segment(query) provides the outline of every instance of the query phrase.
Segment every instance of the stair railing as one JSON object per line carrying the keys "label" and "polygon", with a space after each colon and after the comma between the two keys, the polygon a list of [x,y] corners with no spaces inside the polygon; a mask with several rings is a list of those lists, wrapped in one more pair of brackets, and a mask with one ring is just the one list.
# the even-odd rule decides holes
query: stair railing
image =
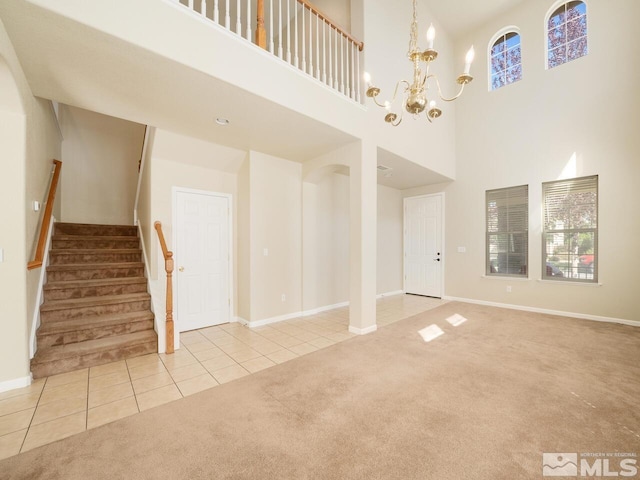
{"label": "stair railing", "polygon": [[[307,0],[173,0],[176,4],[180,4],[201,16],[253,43],[352,100],[361,103],[364,99],[361,94],[360,55],[364,48],[364,43],[355,38]],[[255,16],[252,15],[252,2],[257,11]]]}
{"label": "stair railing", "polygon": [[163,234],[161,222],[157,221],[153,225],[157,232],[163,255],[165,262],[165,269],[167,278],[166,287],[166,353],[170,354],[174,353],[174,333],[173,310],[173,297],[172,274],[174,269],[173,252],[168,250],[165,239]]}
{"label": "stair railing", "polygon": [[53,174],[46,201],[46,205],[40,229],[40,232],[34,258],[33,260],[27,263],[27,269],[30,270],[41,267],[43,262],[45,251],[54,204],[56,191],[58,186],[62,163],[60,160],[53,160],[54,168]]}

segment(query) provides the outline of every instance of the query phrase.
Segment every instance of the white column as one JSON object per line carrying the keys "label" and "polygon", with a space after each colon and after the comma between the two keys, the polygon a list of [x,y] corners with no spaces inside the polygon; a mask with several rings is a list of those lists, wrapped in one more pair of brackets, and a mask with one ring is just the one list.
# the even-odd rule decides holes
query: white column
{"label": "white column", "polygon": [[377,150],[375,144],[371,142],[361,141],[360,158],[352,158],[350,172],[350,312],[349,331],[358,334],[366,334],[376,330],[376,302],[377,222]]}

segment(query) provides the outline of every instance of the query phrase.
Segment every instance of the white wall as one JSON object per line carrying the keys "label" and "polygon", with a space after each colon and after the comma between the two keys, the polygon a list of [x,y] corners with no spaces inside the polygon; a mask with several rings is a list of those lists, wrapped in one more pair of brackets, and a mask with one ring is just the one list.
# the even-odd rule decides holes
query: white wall
{"label": "white wall", "polygon": [[[173,206],[172,187],[179,187],[228,194],[232,195],[233,235],[233,259],[234,283],[232,287],[234,294],[234,312],[238,310],[237,299],[237,173],[245,154],[236,150],[158,129],[155,133],[152,142],[150,160],[144,168],[149,170],[148,193],[150,214],[141,214],[140,219],[146,242],[150,243],[147,251],[150,270],[150,283],[153,296],[154,310],[161,325],[158,330],[160,351],[164,351],[164,332],[163,328],[166,296],[166,277],[164,273],[164,261],[156,233],[152,226],[155,221],[160,221],[169,250],[173,250]],[[179,261],[179,252],[174,251],[174,258]],[[180,320],[174,316],[175,321]]]}
{"label": "white wall", "polygon": [[144,126],[139,124],[65,105],[60,105],[60,122],[63,135],[62,154],[64,158],[64,173],[62,177],[62,221],[78,223],[132,224],[134,203],[138,176],[138,168],[144,135]]}
{"label": "white wall", "polygon": [[[251,307],[249,320],[256,321],[302,311],[302,165],[298,163],[251,151],[250,156],[250,242],[251,273],[250,296]],[[269,255],[264,255],[266,248]],[[284,294],[286,301],[281,301]]]}
{"label": "white wall", "polygon": [[402,191],[378,184],[377,199],[378,208],[377,229],[377,294],[382,294],[396,292],[403,290],[403,196]]}
{"label": "white wall", "polygon": [[349,301],[349,176],[333,173],[330,167],[313,182],[303,182],[303,280],[303,300],[302,311],[308,311]]}
{"label": "white wall", "polygon": [[[34,309],[40,268],[27,272],[26,266],[34,250],[41,212],[33,212],[30,205],[33,200],[42,200],[46,194],[53,160],[60,157],[60,140],[52,111],[48,102],[33,97],[13,47],[0,20],[0,156],[3,160],[3,172],[0,176],[0,203],[6,207],[0,210],[0,247],[3,251],[3,260],[0,264],[0,291],[4,292],[0,306],[0,316],[3,325],[0,343],[0,391],[26,385],[29,381],[29,349],[28,342]],[[54,209],[54,214],[59,214],[59,209]]]}
{"label": "white wall", "polygon": [[[635,254],[640,236],[640,221],[632,206],[637,205],[640,174],[639,150],[640,98],[636,93],[640,69],[637,60],[637,48],[628,35],[640,14],[640,4],[632,0],[622,0],[613,7],[606,2],[588,1],[589,52],[587,56],[551,70],[545,70],[545,48],[544,17],[552,2],[522,2],[520,6],[460,40],[458,53],[470,42],[477,46],[476,77],[479,83],[457,102],[457,181],[449,185],[411,191],[407,195],[443,190],[447,193],[446,212],[446,295],[485,301],[630,320],[640,320],[640,304],[637,300],[637,275],[640,270],[640,257]],[[595,174],[599,175],[599,287],[540,281],[542,265],[541,217],[541,182]],[[483,278],[485,259],[484,196],[486,189],[529,184],[529,278],[526,282]],[[506,25],[517,25],[522,31],[523,81],[488,93],[486,46],[493,34]],[[458,246],[466,246],[466,253],[455,253]],[[512,286],[512,293],[506,293],[506,285]]]}

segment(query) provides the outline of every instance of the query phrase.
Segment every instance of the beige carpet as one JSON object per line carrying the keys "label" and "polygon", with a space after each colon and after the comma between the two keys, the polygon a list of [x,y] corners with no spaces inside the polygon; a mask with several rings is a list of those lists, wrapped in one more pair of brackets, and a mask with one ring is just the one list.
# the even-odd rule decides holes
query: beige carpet
{"label": "beige carpet", "polygon": [[[450,303],[362,337],[355,338],[239,380],[0,462],[0,479],[297,479],[542,479],[542,452],[640,452],[640,328],[457,303]],[[446,333],[426,344],[416,332],[435,322]],[[457,312],[469,320],[456,328],[444,320]]]}

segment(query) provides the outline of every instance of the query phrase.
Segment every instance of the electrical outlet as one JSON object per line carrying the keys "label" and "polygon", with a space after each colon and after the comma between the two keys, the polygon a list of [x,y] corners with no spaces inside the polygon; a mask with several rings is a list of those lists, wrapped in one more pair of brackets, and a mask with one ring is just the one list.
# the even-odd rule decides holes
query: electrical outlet
{"label": "electrical outlet", "polygon": [[286,295],[284,294],[282,294],[281,298],[282,302],[285,302],[286,300]]}
{"label": "electrical outlet", "polygon": [[263,254],[264,256],[268,256],[268,248],[264,248],[263,250]]}
{"label": "electrical outlet", "polygon": [[466,247],[462,246],[461,246],[457,247],[458,254],[459,253],[465,253],[466,251]]}
{"label": "electrical outlet", "polygon": [[506,291],[507,293],[511,293],[512,291],[512,287],[510,286],[506,286]]}

